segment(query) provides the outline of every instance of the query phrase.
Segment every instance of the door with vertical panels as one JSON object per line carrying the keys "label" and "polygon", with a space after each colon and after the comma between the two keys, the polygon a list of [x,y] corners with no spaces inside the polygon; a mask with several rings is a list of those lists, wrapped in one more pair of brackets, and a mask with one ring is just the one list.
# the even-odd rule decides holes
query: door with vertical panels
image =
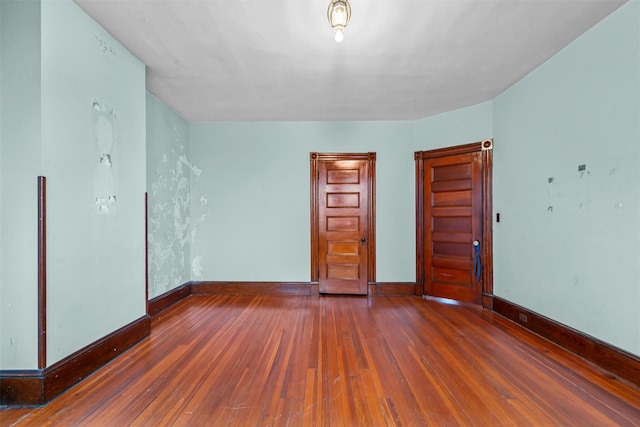
{"label": "door with vertical panels", "polygon": [[313,170],[315,168],[315,200],[312,200],[312,226],[316,233],[312,240],[317,249],[315,262],[319,292],[326,294],[342,294],[367,295],[372,262],[371,255],[373,231],[371,225],[373,197],[371,176],[375,152],[362,155],[330,155],[325,158],[320,153],[312,153]]}

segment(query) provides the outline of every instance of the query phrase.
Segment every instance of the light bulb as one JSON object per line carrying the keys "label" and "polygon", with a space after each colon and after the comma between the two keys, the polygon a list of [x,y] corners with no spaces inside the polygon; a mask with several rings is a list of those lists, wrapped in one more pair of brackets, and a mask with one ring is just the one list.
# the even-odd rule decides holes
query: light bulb
{"label": "light bulb", "polygon": [[337,7],[333,12],[332,16],[332,20],[333,24],[346,25],[346,15],[347,17],[346,11],[344,7]]}
{"label": "light bulb", "polygon": [[342,42],[344,38],[343,31],[341,30],[336,30],[335,34],[335,38],[336,42],[340,43]]}

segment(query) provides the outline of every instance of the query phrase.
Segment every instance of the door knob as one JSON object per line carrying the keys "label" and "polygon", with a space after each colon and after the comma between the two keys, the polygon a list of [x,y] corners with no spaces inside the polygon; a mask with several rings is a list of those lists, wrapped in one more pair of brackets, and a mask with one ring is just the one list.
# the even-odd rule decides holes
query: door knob
{"label": "door knob", "polygon": [[366,238],[362,237],[361,240],[362,245],[364,245],[366,242]]}

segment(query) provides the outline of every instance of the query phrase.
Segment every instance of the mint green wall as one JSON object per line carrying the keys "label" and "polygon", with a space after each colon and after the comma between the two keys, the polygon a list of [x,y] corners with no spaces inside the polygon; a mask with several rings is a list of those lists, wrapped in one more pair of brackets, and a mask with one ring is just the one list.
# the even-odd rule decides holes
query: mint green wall
{"label": "mint green wall", "polygon": [[[501,222],[494,225],[495,294],[636,354],[640,354],[640,5],[634,0],[623,6],[499,97],[494,101],[494,127],[496,148],[494,152],[494,210],[501,213]],[[578,172],[578,165],[586,164],[586,171]]]}
{"label": "mint green wall", "polygon": [[[2,40],[2,6],[0,3],[0,195],[2,190],[2,128],[2,73],[3,63],[2,59],[3,55]],[[2,244],[0,244],[0,280],[2,279],[3,251]],[[2,235],[2,197],[0,197],[0,235]],[[2,307],[2,288],[0,284],[0,307]],[[0,326],[3,320],[0,317]],[[0,358],[0,366],[2,366],[1,359],[1,355]],[[2,333],[1,325],[0,327],[0,333]],[[3,353],[0,350],[0,355]],[[1,343],[0,346],[1,349]]]}
{"label": "mint green wall", "polygon": [[309,153],[313,151],[326,152],[376,152],[377,281],[415,281],[415,226],[414,151],[477,141],[491,136],[491,103],[487,103],[414,122],[297,122],[275,123],[191,123],[191,158],[196,159],[202,171],[199,181],[192,183],[191,214],[196,218],[206,216],[191,247],[191,258],[199,261],[201,275],[192,274],[192,279],[235,281],[308,281],[310,277],[310,214]]}
{"label": "mint green wall", "polygon": [[146,99],[147,105],[147,189],[149,196],[149,298],[153,298],[182,284],[190,281],[190,245],[193,228],[189,212],[190,198],[190,182],[192,178],[197,179],[198,172],[189,159],[189,124],[174,111],[148,92]]}
{"label": "mint green wall", "polygon": [[[47,177],[48,197],[47,343],[48,363],[53,363],[145,314],[145,228],[144,201],[146,186],[145,66],[70,0],[42,2],[42,141],[44,173]],[[115,210],[109,205],[109,213],[99,213],[96,198],[107,194],[116,196]],[[99,163],[105,152],[110,153],[110,162]]]}
{"label": "mint green wall", "polygon": [[40,113],[40,3],[36,1],[4,1],[0,1],[0,48],[1,64],[0,99],[1,109],[0,148],[2,154],[0,166],[1,195],[0,242],[0,369],[16,369],[33,368],[37,366],[37,215],[37,176],[41,174]]}
{"label": "mint green wall", "polygon": [[[630,2],[492,102],[412,122],[187,123],[144,89],[144,66],[69,0],[50,2],[0,1],[0,198],[0,369],[30,369],[36,367],[36,175],[46,174],[49,187],[49,301],[48,359],[52,363],[144,314],[144,190],[150,193],[150,298],[189,280],[309,281],[309,152],[377,152],[377,281],[415,281],[415,217],[413,152],[495,138],[494,211],[502,213],[502,222],[494,225],[495,294],[640,355],[640,8],[637,0]],[[114,111],[113,187],[118,196],[117,211],[110,216],[96,213],[96,166],[99,160],[92,103],[96,99]],[[580,163],[588,166],[582,176],[576,169]]]}
{"label": "mint green wall", "polygon": [[[2,146],[3,148],[2,139],[2,98],[2,70],[3,66],[2,27],[3,29],[2,20],[2,12],[3,8],[1,3],[0,6],[0,195],[2,192]],[[0,282],[2,284],[3,274],[3,246],[0,242]],[[0,235],[2,235],[3,223],[3,214],[2,216],[3,208],[2,197],[0,197]],[[0,283],[0,310],[2,310],[3,305],[3,290]],[[2,328],[2,323],[5,320],[0,313],[0,336],[4,336],[4,331]],[[0,367],[2,367],[2,345],[0,342]]]}

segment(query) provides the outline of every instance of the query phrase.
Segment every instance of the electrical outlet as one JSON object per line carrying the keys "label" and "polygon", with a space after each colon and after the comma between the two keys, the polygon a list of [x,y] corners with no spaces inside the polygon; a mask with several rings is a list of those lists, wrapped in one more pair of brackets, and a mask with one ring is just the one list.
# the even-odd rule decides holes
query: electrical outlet
{"label": "electrical outlet", "polygon": [[579,172],[587,170],[586,169],[586,164],[581,164],[583,165],[578,165],[578,170]]}
{"label": "electrical outlet", "polygon": [[518,313],[518,317],[519,321],[524,322],[522,323],[527,323],[528,319],[527,315],[523,313]]}

